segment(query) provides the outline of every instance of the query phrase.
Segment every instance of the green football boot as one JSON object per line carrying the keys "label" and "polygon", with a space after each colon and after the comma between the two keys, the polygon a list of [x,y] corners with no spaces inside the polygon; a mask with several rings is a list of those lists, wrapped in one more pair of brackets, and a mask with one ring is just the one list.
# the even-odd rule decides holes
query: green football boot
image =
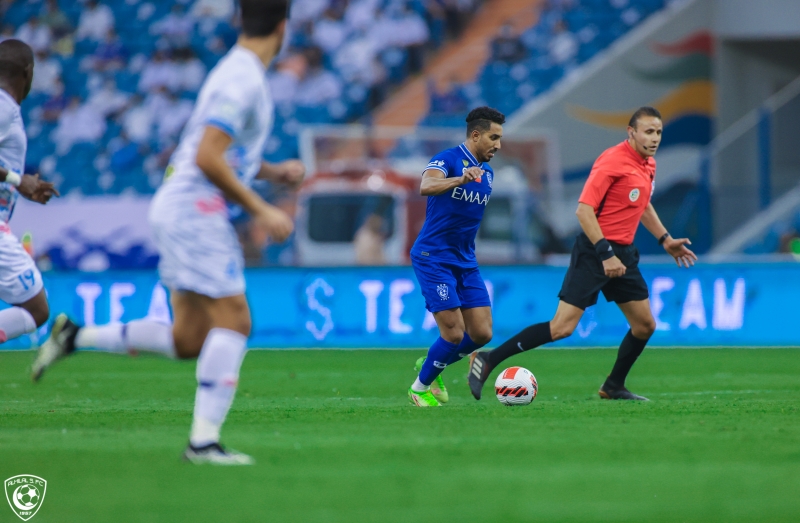
{"label": "green football boot", "polygon": [[[449,395],[444,383],[442,376],[439,374],[431,385],[430,391],[439,402],[443,404],[449,402]],[[426,357],[422,356],[416,362],[414,368],[415,372],[419,373]]]}
{"label": "green football boot", "polygon": [[423,392],[417,392],[409,388],[408,393],[409,401],[413,404],[419,407],[440,407],[441,405],[434,396],[431,392],[431,389]]}

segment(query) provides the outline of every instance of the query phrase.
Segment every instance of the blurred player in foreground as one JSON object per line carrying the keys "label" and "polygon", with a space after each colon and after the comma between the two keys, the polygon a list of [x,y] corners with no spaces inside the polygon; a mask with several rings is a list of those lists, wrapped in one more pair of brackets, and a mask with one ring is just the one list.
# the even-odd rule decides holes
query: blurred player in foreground
{"label": "blurred player in foreground", "polygon": [[639,254],[632,242],[640,221],[674,259],[678,266],[691,267],[698,257],[685,246],[692,243],[687,239],[673,239],[661,222],[650,200],[655,186],[656,163],[653,158],[661,142],[663,125],[660,113],[652,107],[642,107],[632,115],[627,129],[628,139],[602,153],[595,163],[580,197],[576,213],[583,231],[577,237],[559,296],[560,302],[552,321],[532,325],[493,350],[472,354],[468,379],[473,396],[480,400],[483,385],[492,370],[504,360],[514,355],[572,335],[586,308],[595,304],[601,290],[607,301],[616,301],[631,327],[621,343],[613,370],[599,390],[600,397],[606,399],[647,400],[625,389],[626,377],[655,329],[655,321],[651,312],[647,285],[638,267]]}
{"label": "blurred player in foreground", "polygon": [[59,195],[52,184],[39,180],[39,176],[23,174],[27,147],[27,139],[19,105],[28,95],[33,80],[34,58],[31,48],[22,41],[12,39],[0,42],[0,300],[13,306],[0,312],[0,343],[31,333],[49,319],[49,307],[41,275],[30,255],[25,251],[16,236],[11,233],[8,223],[13,213],[18,195],[45,205],[53,195]]}
{"label": "blurred player in foreground", "polygon": [[491,194],[494,174],[488,163],[500,148],[505,116],[498,111],[485,106],[471,111],[467,117],[467,138],[464,143],[434,156],[423,173],[420,194],[428,197],[425,223],[411,251],[411,261],[428,309],[434,316],[441,335],[429,349],[427,357],[419,359],[415,368],[420,373],[408,391],[408,397],[412,404],[422,407],[436,407],[450,399],[440,375],[447,366],[458,361],[489,342],[492,337],[492,319],[490,298],[480,273],[474,251],[474,241]]}
{"label": "blurred player in foreground", "polygon": [[220,430],[233,400],[251,326],[251,317],[245,294],[242,251],[225,202],[240,206],[251,216],[253,226],[278,243],[289,237],[294,227],[289,215],[262,200],[249,186],[255,178],[298,183],[305,172],[298,161],[275,165],[262,162],[263,149],[274,121],[274,108],[266,77],[266,69],[282,47],[289,0],[240,0],[242,31],[237,43],[210,73],[200,91],[196,105],[149,211],[149,219],[160,255],[159,274],[162,282],[170,289],[174,321],[173,326],[146,320],[95,328],[79,328],[63,315],[58,316],[51,337],[41,348],[32,373],[37,379],[49,364],[79,348],[93,347],[119,353],[134,348],[180,358],[197,358],[197,388],[192,429],[184,458],[193,462],[232,465],[252,464],[252,457],[226,449],[219,445]]}

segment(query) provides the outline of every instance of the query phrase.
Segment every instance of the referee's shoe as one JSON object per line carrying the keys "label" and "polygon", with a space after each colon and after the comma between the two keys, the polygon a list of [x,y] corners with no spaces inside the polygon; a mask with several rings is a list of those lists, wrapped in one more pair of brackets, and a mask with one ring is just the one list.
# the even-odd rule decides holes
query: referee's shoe
{"label": "referee's shoe", "polygon": [[630,400],[649,401],[649,399],[631,392],[623,386],[618,386],[609,380],[606,380],[599,390],[598,393],[601,399],[622,400]]}

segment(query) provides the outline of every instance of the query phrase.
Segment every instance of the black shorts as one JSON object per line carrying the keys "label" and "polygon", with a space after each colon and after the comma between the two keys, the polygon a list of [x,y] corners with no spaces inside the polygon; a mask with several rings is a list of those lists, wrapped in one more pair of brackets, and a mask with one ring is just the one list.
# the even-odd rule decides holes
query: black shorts
{"label": "black shorts", "polygon": [[571,255],[570,264],[558,296],[562,301],[582,309],[596,304],[599,292],[602,291],[607,301],[619,303],[644,300],[650,298],[647,285],[638,267],[639,257],[638,249],[633,245],[625,245],[609,242],[615,254],[626,267],[626,274],[617,278],[607,278],[602,263],[596,252],[592,243],[583,232],[577,236]]}

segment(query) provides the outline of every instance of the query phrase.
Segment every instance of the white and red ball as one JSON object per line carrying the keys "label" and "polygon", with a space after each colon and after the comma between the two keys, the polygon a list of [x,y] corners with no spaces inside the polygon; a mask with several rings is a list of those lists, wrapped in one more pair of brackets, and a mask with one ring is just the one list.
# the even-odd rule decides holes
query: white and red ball
{"label": "white and red ball", "polygon": [[503,404],[508,406],[527,405],[531,403],[535,398],[538,391],[538,385],[535,376],[527,369],[520,367],[510,367],[501,372],[497,378],[495,384],[495,392],[498,400]]}

